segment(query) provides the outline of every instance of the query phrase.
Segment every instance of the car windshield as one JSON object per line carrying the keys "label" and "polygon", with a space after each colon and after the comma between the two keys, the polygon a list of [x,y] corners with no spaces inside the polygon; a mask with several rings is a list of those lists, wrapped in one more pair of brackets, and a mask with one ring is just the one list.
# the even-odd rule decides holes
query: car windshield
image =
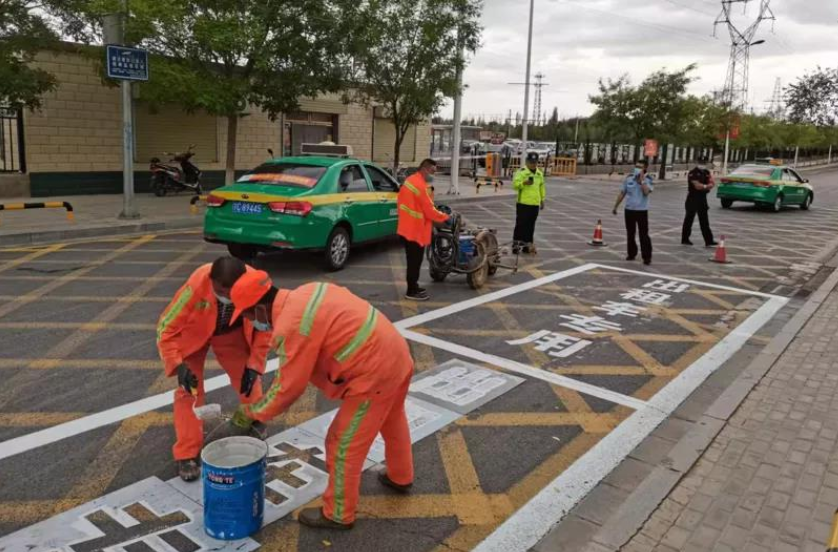
{"label": "car windshield", "polygon": [[291,186],[313,188],[326,171],[326,167],[291,163],[270,163],[261,165],[249,173],[242,176],[236,182]]}
{"label": "car windshield", "polygon": [[755,176],[767,178],[771,177],[775,169],[771,166],[744,165],[738,168],[731,173],[731,176]]}

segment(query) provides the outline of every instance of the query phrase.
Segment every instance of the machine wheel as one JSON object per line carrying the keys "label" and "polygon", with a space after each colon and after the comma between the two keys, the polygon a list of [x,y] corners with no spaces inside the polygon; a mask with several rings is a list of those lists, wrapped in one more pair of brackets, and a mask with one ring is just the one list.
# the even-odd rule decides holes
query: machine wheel
{"label": "machine wheel", "polygon": [[448,273],[440,271],[430,266],[429,270],[429,274],[432,280],[439,283],[444,282],[447,277]]}
{"label": "machine wheel", "polygon": [[731,199],[721,199],[721,205],[723,209],[729,209],[731,208],[733,204],[733,200]]}
{"label": "machine wheel", "polygon": [[328,271],[334,272],[343,269],[349,258],[351,246],[351,239],[348,231],[344,226],[339,226],[334,228],[327,241],[325,252],[325,264]]}
{"label": "machine wheel", "polygon": [[482,288],[489,276],[489,269],[490,271],[489,261],[486,257],[486,248],[484,242],[475,240],[475,245],[478,250],[477,258],[481,259],[481,263],[480,268],[473,272],[467,274],[467,282],[470,287],[475,290]]}
{"label": "machine wheel", "polygon": [[164,197],[167,191],[165,185],[165,177],[160,174],[156,174],[152,176],[150,185],[151,189],[155,196],[160,197]]}
{"label": "machine wheel", "polygon": [[772,206],[772,208],[773,212],[777,213],[781,211],[782,210],[782,206],[783,198],[782,194],[778,194]]}
{"label": "machine wheel", "polygon": [[799,207],[803,210],[809,210],[813,202],[813,196],[810,192],[807,196],[803,203]]}
{"label": "machine wheel", "polygon": [[230,255],[246,263],[251,263],[258,253],[258,249],[254,246],[245,244],[233,243],[227,245]]}

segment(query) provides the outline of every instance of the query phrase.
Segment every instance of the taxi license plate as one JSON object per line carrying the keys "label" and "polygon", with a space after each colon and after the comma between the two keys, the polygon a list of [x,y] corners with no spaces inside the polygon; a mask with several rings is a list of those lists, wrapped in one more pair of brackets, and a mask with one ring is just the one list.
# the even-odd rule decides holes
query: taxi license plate
{"label": "taxi license plate", "polygon": [[232,202],[232,212],[235,214],[246,214],[250,215],[261,214],[263,210],[263,205],[258,203],[242,202]]}

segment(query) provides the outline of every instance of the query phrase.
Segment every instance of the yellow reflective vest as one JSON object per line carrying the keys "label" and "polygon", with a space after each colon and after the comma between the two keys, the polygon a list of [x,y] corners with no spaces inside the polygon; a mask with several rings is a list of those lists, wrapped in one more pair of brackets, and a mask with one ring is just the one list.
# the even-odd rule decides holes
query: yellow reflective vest
{"label": "yellow reflective vest", "polygon": [[[517,194],[517,203],[533,206],[539,206],[546,200],[546,193],[545,182],[543,172],[539,169],[532,171],[525,167],[516,172],[513,181],[513,188]],[[533,177],[533,185],[527,184],[529,177]]]}

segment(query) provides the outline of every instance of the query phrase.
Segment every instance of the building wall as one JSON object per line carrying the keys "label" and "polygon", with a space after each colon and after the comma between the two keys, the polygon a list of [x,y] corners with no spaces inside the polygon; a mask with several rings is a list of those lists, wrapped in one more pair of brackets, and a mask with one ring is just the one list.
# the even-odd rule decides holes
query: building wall
{"label": "building wall", "polygon": [[[120,193],[122,188],[122,130],[120,89],[102,82],[95,61],[69,48],[60,51],[40,53],[33,64],[52,73],[60,83],[57,90],[45,95],[42,109],[33,113],[27,112],[24,120],[28,169],[31,179],[33,196],[97,193]],[[191,143],[199,143],[195,160],[204,173],[204,181],[210,188],[222,183],[226,155],[227,119],[206,114],[188,114],[172,106],[166,106],[152,112],[139,96],[135,101],[135,121],[138,137],[135,159],[137,192],[145,192],[149,181],[148,160],[151,156],[163,157],[163,151],[181,151]],[[351,145],[355,156],[362,159],[372,159],[374,151],[373,109],[357,103],[343,104],[335,94],[313,99],[300,99],[300,110],[334,113],[338,118],[338,141]],[[273,121],[256,107],[238,121],[236,170],[246,171],[268,159],[267,148],[281,154],[281,120]],[[403,160],[410,163],[419,161],[428,154],[430,143],[430,124],[420,126],[416,131],[415,160],[412,152]],[[159,145],[154,143],[154,129],[157,125],[164,134]],[[215,127],[215,136],[207,129]],[[377,142],[375,151],[384,146]]]}

